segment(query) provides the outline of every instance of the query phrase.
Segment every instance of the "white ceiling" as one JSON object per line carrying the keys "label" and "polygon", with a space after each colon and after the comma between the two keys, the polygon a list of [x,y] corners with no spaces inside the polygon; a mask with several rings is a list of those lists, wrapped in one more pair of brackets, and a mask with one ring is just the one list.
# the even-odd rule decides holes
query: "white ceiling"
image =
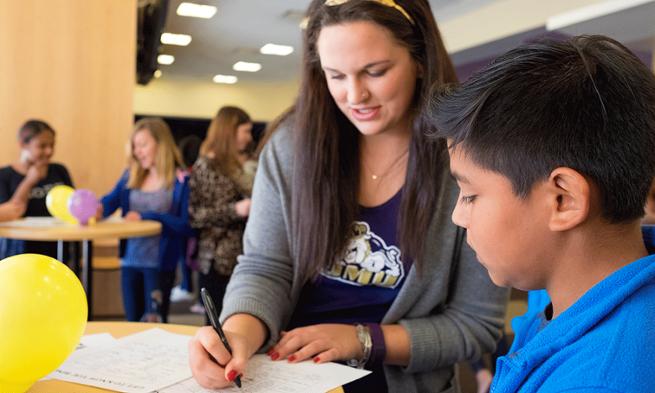
{"label": "white ceiling", "polygon": [[[215,5],[218,9],[217,14],[210,20],[195,18],[183,17],[176,14],[177,7],[184,0],[170,0],[165,32],[188,34],[192,36],[192,41],[188,47],[161,45],[160,53],[175,55],[175,62],[171,65],[160,65],[164,79],[189,79],[209,82],[215,74],[237,75],[240,81],[273,82],[296,80],[298,76],[300,60],[301,32],[298,25],[310,0],[187,0],[200,4]],[[497,0],[429,0],[438,22],[442,22]],[[294,46],[295,50],[293,54],[285,57],[260,55],[259,48],[269,42]],[[263,65],[262,71],[254,73],[232,71],[232,65],[239,60],[257,62]]]}
{"label": "white ceiling", "polygon": [[[299,75],[301,36],[299,24],[311,0],[186,0],[197,3],[213,5],[218,8],[217,14],[210,20],[177,16],[176,9],[183,0],[170,0],[165,32],[189,34],[194,38],[188,47],[162,45],[159,52],[175,55],[175,62],[171,65],[162,65],[163,79],[188,80],[210,82],[215,74],[237,75],[240,82],[284,82],[297,80]],[[451,55],[457,65],[495,56],[531,38],[546,33],[548,27],[557,25],[552,31],[568,35],[585,34],[607,34],[637,50],[652,53],[655,43],[655,0],[606,0],[549,18],[550,25],[512,35],[487,44],[467,49]],[[437,21],[441,23],[499,0],[429,0]],[[261,55],[258,48],[269,42],[294,46],[295,50],[292,55],[284,57]],[[262,63],[262,70],[254,73],[232,71],[232,65],[239,60]]]}

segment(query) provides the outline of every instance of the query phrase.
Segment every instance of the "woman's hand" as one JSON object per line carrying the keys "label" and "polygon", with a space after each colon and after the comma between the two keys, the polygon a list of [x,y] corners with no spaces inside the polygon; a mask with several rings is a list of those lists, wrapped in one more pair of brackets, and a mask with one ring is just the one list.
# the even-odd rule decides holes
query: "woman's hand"
{"label": "woman's hand", "polygon": [[47,176],[48,168],[48,162],[38,162],[29,166],[26,174],[25,179],[29,184],[36,185],[39,181],[43,179]]}
{"label": "woman's hand", "polygon": [[189,342],[189,362],[192,373],[197,382],[206,389],[217,389],[229,386],[236,378],[244,373],[248,360],[256,350],[245,335],[225,329],[224,330],[226,337],[232,348],[232,356],[228,352],[211,326],[206,326],[199,329],[196,334]]}
{"label": "woman's hand", "polygon": [[135,211],[130,211],[125,215],[124,220],[127,221],[139,221],[142,219],[141,214]]}
{"label": "woman's hand", "polygon": [[235,211],[238,216],[243,217],[248,217],[251,205],[251,200],[250,198],[246,198],[235,203],[234,206]]}
{"label": "woman's hand", "polygon": [[272,360],[286,359],[290,362],[299,362],[311,358],[317,363],[358,359],[363,356],[361,345],[358,339],[355,326],[343,324],[321,324],[294,329],[288,332],[282,332],[282,338],[268,353]]}
{"label": "woman's hand", "polygon": [[104,212],[104,208],[102,203],[98,203],[96,209],[96,213],[95,215],[96,221],[101,221],[99,220],[103,219]]}

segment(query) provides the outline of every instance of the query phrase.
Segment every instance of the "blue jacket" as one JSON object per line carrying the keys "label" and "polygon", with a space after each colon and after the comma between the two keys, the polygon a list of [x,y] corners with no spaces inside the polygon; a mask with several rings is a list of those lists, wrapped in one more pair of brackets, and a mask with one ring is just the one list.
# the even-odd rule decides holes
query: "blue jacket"
{"label": "blue jacket", "polygon": [[[529,310],[524,316],[513,319],[513,326],[516,336],[508,355],[498,359],[496,373],[490,393],[513,392],[628,392],[635,393],[655,391],[655,374],[652,369],[655,362],[655,254],[640,259],[620,269],[593,287],[563,313],[550,322],[545,319],[543,310]],[[653,229],[645,228],[644,238],[649,251],[653,252]]]}
{"label": "blue jacket", "polygon": [[[159,221],[162,225],[162,229],[160,241],[159,266],[161,270],[171,271],[175,269],[179,260],[186,257],[186,247],[188,238],[196,234],[189,224],[188,209],[189,190],[188,181],[188,176],[184,175],[182,179],[176,178],[173,190],[173,199],[170,211],[166,213],[150,212],[140,212],[142,219]],[[101,201],[103,206],[103,216],[107,217],[113,213],[120,207],[124,217],[130,210],[129,202],[131,189],[127,188],[129,173],[125,172],[111,192],[103,197]],[[122,259],[125,253],[125,240],[121,240],[119,254]]]}

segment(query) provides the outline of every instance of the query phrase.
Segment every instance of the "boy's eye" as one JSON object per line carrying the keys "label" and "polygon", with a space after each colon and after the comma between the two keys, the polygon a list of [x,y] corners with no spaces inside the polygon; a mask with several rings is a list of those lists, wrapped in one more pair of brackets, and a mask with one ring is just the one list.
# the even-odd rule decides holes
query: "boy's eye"
{"label": "boy's eye", "polygon": [[473,202],[475,200],[476,196],[477,195],[462,195],[460,198],[460,202],[464,204],[469,204]]}

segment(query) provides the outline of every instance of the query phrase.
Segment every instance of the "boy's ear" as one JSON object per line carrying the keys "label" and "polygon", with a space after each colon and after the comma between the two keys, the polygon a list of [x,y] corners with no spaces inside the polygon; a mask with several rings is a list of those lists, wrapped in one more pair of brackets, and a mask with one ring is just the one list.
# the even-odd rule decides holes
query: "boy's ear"
{"label": "boy's ear", "polygon": [[547,189],[549,194],[549,203],[552,208],[549,223],[550,230],[555,231],[565,231],[573,228],[584,222],[588,218],[590,209],[591,187],[587,179],[578,172],[568,167],[560,167],[553,170],[549,176]]}

